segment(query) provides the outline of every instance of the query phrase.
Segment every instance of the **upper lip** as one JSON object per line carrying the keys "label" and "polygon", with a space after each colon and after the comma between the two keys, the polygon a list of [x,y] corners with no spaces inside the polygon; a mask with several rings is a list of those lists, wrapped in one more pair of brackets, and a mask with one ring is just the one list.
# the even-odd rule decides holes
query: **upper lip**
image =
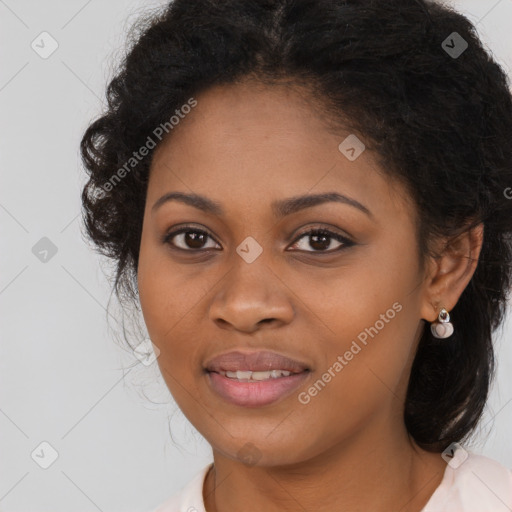
{"label": "upper lip", "polygon": [[283,370],[289,371],[293,373],[299,373],[309,369],[305,363],[295,360],[281,354],[270,351],[246,352],[233,351],[221,354],[209,360],[205,365],[205,369],[210,372],[247,370],[245,371],[258,371]]}

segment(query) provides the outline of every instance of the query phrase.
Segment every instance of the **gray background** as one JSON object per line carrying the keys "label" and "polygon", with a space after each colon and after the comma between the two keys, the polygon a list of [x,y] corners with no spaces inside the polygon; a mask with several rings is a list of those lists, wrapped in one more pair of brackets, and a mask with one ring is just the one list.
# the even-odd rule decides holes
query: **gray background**
{"label": "gray background", "polygon": [[[0,359],[0,510],[6,512],[73,511],[142,512],[165,500],[211,460],[210,447],[176,409],[155,364],[145,366],[115,342],[116,315],[107,323],[105,308],[111,291],[102,270],[106,264],[85,245],[80,234],[80,192],[85,180],[78,157],[78,143],[88,122],[101,111],[105,87],[131,24],[143,11],[165,4],[161,1],[0,0],[0,219],[2,243],[0,285],[1,330]],[[497,340],[498,375],[476,445],[469,447],[512,467],[512,445],[509,434],[512,424],[512,324],[510,316],[503,333]],[[480,35],[509,74],[512,67],[512,0],[461,0],[453,3],[477,25]],[[39,35],[46,30],[58,44],[57,50],[45,60],[30,47],[33,40],[42,47]],[[58,459],[47,469],[42,469],[31,456],[42,463],[49,460],[50,449],[38,445],[46,440],[58,453]],[[42,238],[47,237],[58,252],[44,254],[50,243]],[[52,49],[48,37],[40,51]]]}

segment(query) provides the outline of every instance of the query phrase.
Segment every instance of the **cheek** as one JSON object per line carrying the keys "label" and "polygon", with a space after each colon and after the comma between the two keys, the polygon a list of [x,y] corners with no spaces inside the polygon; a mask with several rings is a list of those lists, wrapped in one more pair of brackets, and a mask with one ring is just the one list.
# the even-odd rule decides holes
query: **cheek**
{"label": "cheek", "polygon": [[418,306],[421,292],[420,277],[414,251],[396,251],[391,243],[388,248],[376,245],[365,247],[344,260],[344,264],[336,268],[302,272],[296,270],[281,273],[283,280],[288,283],[304,306],[303,313],[308,317],[307,321],[317,326],[319,333],[333,342],[323,348],[336,348],[340,341],[352,340],[360,334],[363,342],[365,329],[372,327],[377,322],[377,328],[382,334],[389,333],[391,338],[396,339],[398,334],[403,329],[414,334],[417,316],[413,311]]}
{"label": "cheek", "polygon": [[176,334],[180,331],[180,337],[183,338],[183,329],[186,329],[187,317],[197,305],[197,299],[199,295],[191,292],[192,286],[182,289],[179,282],[171,273],[160,271],[160,267],[152,266],[149,272],[141,268],[139,283],[139,294],[142,312],[148,332],[153,342],[159,347],[161,354],[165,357],[167,351],[180,349],[172,342]]}
{"label": "cheek", "polygon": [[157,362],[161,373],[170,392],[182,410],[186,411],[194,404],[189,404],[191,394],[195,395],[196,380],[199,376],[194,340],[194,324],[190,322],[190,315],[193,311],[193,307],[197,302],[195,295],[181,289],[180,280],[176,278],[174,273],[166,272],[164,268],[157,265],[146,266],[143,259],[141,261],[139,284],[139,293],[141,306],[148,333],[153,343],[159,348],[160,352]]}
{"label": "cheek", "polygon": [[140,302],[144,318],[150,335],[155,338],[153,342],[163,341],[166,332],[171,334],[174,327],[178,327],[180,322],[201,300],[203,286],[199,285],[197,276],[185,268],[174,265],[163,247],[148,239],[149,235],[143,233],[138,268],[138,285]]}
{"label": "cheek", "polygon": [[[198,317],[203,319],[208,315],[205,298],[218,279],[210,276],[208,272],[200,272],[181,266],[173,265],[170,259],[160,247],[142,244],[139,260],[138,275],[139,298],[144,319],[149,336],[160,351],[157,363],[171,393],[181,407],[187,408],[186,400],[190,400],[190,392],[195,388],[197,379],[201,377],[198,352],[202,346],[196,342],[199,334]],[[185,388],[189,393],[184,393]]]}
{"label": "cheek", "polygon": [[323,363],[316,368],[315,378],[297,398],[297,408],[304,425],[316,425],[322,433],[322,439],[313,442],[313,449],[318,449],[315,443],[327,446],[341,435],[346,438],[389,414],[391,410],[401,407],[405,394],[417,325],[414,299],[403,290],[386,286],[377,291],[375,281],[366,288],[362,286],[362,280],[353,275],[355,282],[359,283],[357,299],[346,293],[338,296],[338,301],[325,302],[323,307],[317,307],[318,314],[330,329],[321,331],[329,334],[321,337],[318,353]]}
{"label": "cheek", "polygon": [[[422,289],[418,284],[421,278],[414,249],[397,251],[400,244],[396,241],[385,246],[368,247],[358,253],[358,259],[323,276],[319,272],[314,280],[304,275],[295,278],[296,290],[302,290],[301,301],[307,306],[303,311],[307,316],[306,323],[315,324],[321,343],[316,350],[322,361],[321,374],[330,368],[337,377],[332,379],[327,373],[326,378],[332,382],[325,388],[338,389],[342,400],[351,400],[342,389],[349,385],[352,396],[361,405],[369,394],[376,396],[383,393],[392,396],[389,390],[396,390],[407,371],[417,334]],[[324,394],[324,400],[337,399]],[[337,356],[342,358],[341,364]]]}
{"label": "cheek", "polygon": [[175,300],[182,295],[182,290],[178,288],[176,276],[167,269],[168,264],[161,256],[161,252],[155,244],[148,242],[143,232],[140,254],[137,279],[138,283],[139,297],[141,308],[148,333],[152,341],[160,350],[159,364],[162,359],[166,359],[170,346],[164,341],[172,336],[173,330],[179,323],[180,318],[184,316],[185,301]]}

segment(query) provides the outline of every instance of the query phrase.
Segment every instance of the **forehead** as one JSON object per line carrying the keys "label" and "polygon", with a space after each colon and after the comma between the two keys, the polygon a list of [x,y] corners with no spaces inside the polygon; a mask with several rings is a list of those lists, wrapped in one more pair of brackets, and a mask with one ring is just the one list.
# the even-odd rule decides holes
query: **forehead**
{"label": "forehead", "polygon": [[379,203],[381,209],[399,208],[403,189],[383,174],[370,151],[365,150],[352,162],[339,150],[339,145],[351,134],[347,131],[334,132],[326,123],[317,101],[302,90],[286,85],[266,85],[249,81],[244,83],[215,86],[196,96],[197,106],[183,118],[156,150],[153,158],[148,195],[156,200],[156,194],[174,190],[197,193],[220,199],[248,203],[262,199],[269,200],[304,194],[309,191],[315,193],[335,190],[341,193],[373,203]]}

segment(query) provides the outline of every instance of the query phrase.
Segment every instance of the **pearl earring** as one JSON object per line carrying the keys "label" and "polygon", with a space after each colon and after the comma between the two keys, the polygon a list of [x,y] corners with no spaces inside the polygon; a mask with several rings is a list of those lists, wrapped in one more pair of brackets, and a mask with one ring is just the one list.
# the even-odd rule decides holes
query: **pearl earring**
{"label": "pearl earring", "polygon": [[448,312],[445,308],[441,308],[440,313],[439,311],[437,322],[433,322],[431,325],[431,331],[433,336],[440,339],[448,338],[453,334],[454,330],[453,324],[450,321],[450,316]]}

